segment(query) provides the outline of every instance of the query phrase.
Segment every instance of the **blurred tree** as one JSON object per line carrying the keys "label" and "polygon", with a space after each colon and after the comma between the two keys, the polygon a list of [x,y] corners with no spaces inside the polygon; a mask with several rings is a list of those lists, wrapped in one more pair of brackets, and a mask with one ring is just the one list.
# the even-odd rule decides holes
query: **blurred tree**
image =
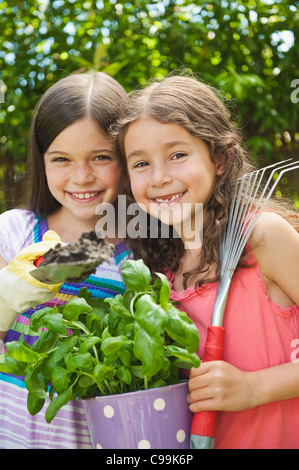
{"label": "blurred tree", "polygon": [[[128,91],[143,84],[150,78],[163,76],[182,65],[194,72],[199,78],[222,90],[231,102],[254,158],[260,165],[290,156],[298,159],[299,143],[299,62],[298,35],[299,13],[297,0],[230,1],[226,0],[195,1],[175,0],[148,1],[86,0],[42,0],[0,1],[0,212],[22,201],[26,169],[28,131],[33,110],[39,98],[49,86],[66,75],[91,69],[104,71],[115,77]],[[280,190],[285,192],[283,186],[297,188],[290,193],[298,206],[299,181],[285,180]]]}

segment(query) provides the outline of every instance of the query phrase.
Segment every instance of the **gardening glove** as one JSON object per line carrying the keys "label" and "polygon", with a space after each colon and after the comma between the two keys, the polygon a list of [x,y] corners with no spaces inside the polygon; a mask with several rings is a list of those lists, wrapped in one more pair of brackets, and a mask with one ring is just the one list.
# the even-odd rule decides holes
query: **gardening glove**
{"label": "gardening glove", "polygon": [[43,241],[31,245],[25,248],[4,268],[0,272],[0,331],[6,331],[11,328],[18,314],[49,300],[55,296],[60,288],[61,284],[45,284],[36,280],[30,275],[30,271],[36,269],[34,262],[50,249],[55,247],[59,243],[64,246],[59,236],[53,231],[47,231],[43,237]]}

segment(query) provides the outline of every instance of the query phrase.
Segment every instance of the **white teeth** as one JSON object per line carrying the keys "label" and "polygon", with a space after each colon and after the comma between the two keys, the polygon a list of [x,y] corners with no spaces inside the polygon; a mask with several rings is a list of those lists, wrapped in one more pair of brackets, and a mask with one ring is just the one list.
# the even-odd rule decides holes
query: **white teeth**
{"label": "white teeth", "polygon": [[89,199],[97,195],[97,192],[88,192],[86,193],[71,193],[73,196],[77,198],[82,200],[83,199]]}
{"label": "white teeth", "polygon": [[163,198],[164,199],[159,198],[155,198],[155,199],[158,203],[162,203],[164,202],[168,203],[173,201],[179,198],[183,193],[182,191],[181,193],[174,195],[170,198],[169,199]]}

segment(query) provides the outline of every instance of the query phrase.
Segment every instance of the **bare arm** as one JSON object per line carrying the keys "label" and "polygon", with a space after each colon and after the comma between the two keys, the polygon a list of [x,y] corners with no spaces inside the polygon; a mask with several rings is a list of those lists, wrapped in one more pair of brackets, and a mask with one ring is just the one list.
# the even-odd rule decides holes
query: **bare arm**
{"label": "bare arm", "polygon": [[[274,301],[283,306],[289,306],[294,303],[299,306],[299,233],[286,221],[276,214],[272,213],[264,213],[257,224],[253,234],[252,247],[260,267],[270,296]],[[287,303],[289,298],[289,305]]]}
{"label": "bare arm", "polygon": [[[245,372],[223,361],[211,361],[213,362],[202,363],[198,369],[192,369],[189,382],[189,397],[190,409],[194,412],[212,410],[238,411],[273,402],[292,398],[299,397],[299,361],[290,362],[265,369],[251,372]],[[299,305],[299,234],[281,217],[271,213],[265,213],[257,224],[252,239],[252,247],[262,272],[271,299],[285,307],[294,304]]]}

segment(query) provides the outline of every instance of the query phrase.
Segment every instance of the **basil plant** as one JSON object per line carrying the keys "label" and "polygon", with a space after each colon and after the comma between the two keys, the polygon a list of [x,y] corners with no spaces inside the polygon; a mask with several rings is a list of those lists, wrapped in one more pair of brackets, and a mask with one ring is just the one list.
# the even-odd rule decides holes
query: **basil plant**
{"label": "basil plant", "polygon": [[180,379],[179,368],[188,369],[199,366],[200,361],[196,353],[199,343],[198,330],[191,320],[170,301],[170,288],[168,278],[159,272],[156,279],[153,283],[150,272],[142,260],[129,260],[124,263],[122,273],[127,289],[124,294],[103,300],[93,298],[86,288],[81,289],[78,297],[61,306],[47,307],[37,311],[31,316],[30,329],[36,332],[43,329],[35,343],[30,347],[21,336],[19,341],[6,343],[6,353],[0,357],[0,371],[25,377],[25,383],[28,390],[27,408],[32,415],[36,414],[43,408],[46,399],[51,398],[45,414],[47,422],[51,422],[58,410],[76,397],[85,398],[102,395],[123,393],[178,383]]}

